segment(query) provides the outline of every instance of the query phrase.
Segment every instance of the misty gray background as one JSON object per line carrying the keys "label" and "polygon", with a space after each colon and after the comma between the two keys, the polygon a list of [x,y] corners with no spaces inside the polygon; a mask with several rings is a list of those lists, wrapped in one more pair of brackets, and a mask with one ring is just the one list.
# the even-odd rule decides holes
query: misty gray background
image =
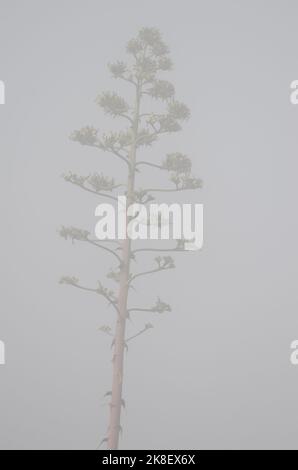
{"label": "misty gray background", "polygon": [[[140,281],[132,303],[151,306],[158,295],[173,306],[172,314],[134,316],[136,330],[149,320],[155,327],[131,344],[127,355],[124,394],[128,409],[123,413],[121,449],[298,448],[298,368],[290,364],[290,342],[298,338],[297,255],[297,146],[298,108],[289,103],[290,82],[298,77],[298,3],[294,1],[135,1],[74,1],[0,0],[0,79],[6,83],[6,105],[0,107],[1,197],[1,302],[0,339],[6,342],[7,365],[0,368],[0,449],[94,449],[105,435],[109,415],[103,396],[111,384],[110,339],[96,330],[101,324],[113,324],[113,314],[101,298],[58,283],[61,274],[78,276],[84,284],[94,288],[98,279],[112,286],[104,276],[112,265],[109,256],[92,247],[64,241],[56,233],[61,224],[94,230],[94,208],[101,201],[62,180],[61,173],[70,170],[83,174],[98,170],[120,178],[124,167],[111,157],[68,140],[71,131],[92,124],[104,131],[115,128],[116,124],[105,117],[93,101],[103,89],[125,92],[129,89],[110,78],[106,62],[125,59],[125,44],[143,26],[158,27],[170,48],[175,67],[166,77],[175,83],[177,98],[188,104],[193,115],[181,133],[165,138],[145,155],[159,163],[167,152],[180,151],[192,157],[195,173],[204,180],[204,190],[184,196],[183,201],[205,203],[205,239],[203,251],[175,255],[177,269]],[[151,183],[162,177],[152,170],[144,178]],[[150,255],[143,255],[144,265],[150,265]]]}

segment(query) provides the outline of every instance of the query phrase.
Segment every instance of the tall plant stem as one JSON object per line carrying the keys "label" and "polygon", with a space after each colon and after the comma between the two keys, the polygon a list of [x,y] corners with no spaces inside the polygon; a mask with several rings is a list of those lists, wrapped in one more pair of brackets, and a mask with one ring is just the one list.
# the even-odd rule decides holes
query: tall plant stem
{"label": "tall plant stem", "polygon": [[[118,449],[121,426],[120,422],[121,416],[122,396],[124,364],[125,338],[125,333],[127,314],[127,304],[129,284],[131,249],[131,242],[128,237],[123,241],[122,250],[122,264],[120,276],[118,299],[118,308],[120,313],[117,317],[117,321],[115,331],[115,336],[113,362],[112,389],[110,408],[110,414],[107,445],[108,449]],[[133,120],[131,128],[132,140],[129,157],[129,172],[127,182],[127,204],[132,204],[135,180],[135,171],[137,144],[138,127],[140,111],[141,85],[140,80],[136,87],[135,107]]]}

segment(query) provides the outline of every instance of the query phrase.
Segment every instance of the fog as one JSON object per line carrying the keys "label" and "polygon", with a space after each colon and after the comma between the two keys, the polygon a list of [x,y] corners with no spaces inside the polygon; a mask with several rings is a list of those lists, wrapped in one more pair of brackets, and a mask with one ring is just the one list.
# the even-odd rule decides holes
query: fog
{"label": "fog", "polygon": [[[5,84],[5,105],[0,106],[1,198],[1,297],[0,338],[5,344],[5,365],[0,366],[0,449],[95,449],[107,432],[109,409],[105,393],[111,389],[112,365],[111,339],[97,329],[104,325],[115,326],[115,315],[100,296],[58,283],[61,276],[74,276],[93,289],[99,281],[115,290],[118,286],[105,276],[115,264],[108,254],[83,243],[63,240],[57,232],[62,225],[79,227],[94,232],[96,221],[94,212],[101,199],[65,182],[61,176],[70,171],[84,175],[97,171],[123,182],[125,167],[110,155],[69,140],[72,131],[88,125],[98,127],[100,133],[121,129],[122,122],[105,116],[94,101],[101,91],[110,90],[132,99],[129,86],[111,78],[107,63],[126,59],[125,44],[143,27],[157,27],[171,51],[174,69],[164,75],[175,85],[177,98],[188,105],[192,114],[181,132],[162,137],[153,147],[143,149],[138,157],[160,163],[168,152],[180,152],[192,158],[194,174],[203,180],[203,188],[183,194],[163,194],[159,201],[204,204],[204,243],[201,250],[174,254],[176,268],[136,280],[129,305],[151,307],[159,297],[173,308],[164,314],[140,312],[130,316],[127,335],[133,335],[150,322],[154,327],[130,342],[125,361],[121,449],[198,449],[297,448],[298,368],[290,363],[290,343],[298,338],[297,299],[297,142],[298,108],[290,102],[290,83],[298,77],[297,46],[297,3],[289,1],[193,1],[79,0],[41,1],[1,0],[0,31],[0,78]],[[138,177],[138,187],[168,184],[164,174],[150,167]],[[135,272],[152,267],[153,256],[144,252],[132,266]]]}

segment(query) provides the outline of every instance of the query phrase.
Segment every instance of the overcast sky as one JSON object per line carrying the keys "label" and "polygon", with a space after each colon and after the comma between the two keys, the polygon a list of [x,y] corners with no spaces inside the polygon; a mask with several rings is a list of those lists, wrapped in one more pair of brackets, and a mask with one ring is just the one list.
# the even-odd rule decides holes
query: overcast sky
{"label": "overcast sky", "polygon": [[[1,222],[1,299],[0,338],[6,345],[6,365],[0,367],[0,449],[58,448],[94,449],[107,432],[108,410],[103,395],[111,386],[111,340],[96,329],[103,324],[114,324],[113,314],[101,298],[58,283],[61,275],[75,275],[92,288],[99,279],[114,286],[105,276],[112,265],[109,255],[79,243],[64,242],[56,233],[61,225],[73,225],[93,231],[95,224],[94,210],[99,200],[64,182],[60,175],[69,170],[84,174],[96,171],[122,179],[124,168],[108,156],[69,141],[71,131],[92,124],[104,132],[116,128],[115,122],[104,117],[94,101],[99,91],[116,89],[129,99],[129,90],[111,79],[106,63],[125,58],[125,44],[142,26],[158,27],[170,49],[175,68],[167,77],[175,84],[177,98],[188,105],[193,116],[181,133],[166,138],[141,156],[159,163],[167,152],[179,151],[193,158],[193,172],[205,181],[203,190],[177,198],[181,201],[204,203],[205,216],[204,246],[202,251],[175,255],[177,269],[140,281],[131,303],[150,307],[158,296],[172,305],[172,313],[134,316],[128,330],[132,333],[149,321],[155,327],[131,343],[126,357],[122,449],[297,448],[298,369],[290,364],[290,342],[298,338],[297,257],[297,142],[298,108],[289,103],[290,82],[298,77],[297,44],[297,3],[289,0],[207,1],[65,0],[54,1],[36,0],[1,0],[0,31],[0,79],[6,83],[6,104],[0,108]],[[162,175],[150,170],[143,181],[167,185]],[[139,266],[150,266],[151,258],[144,254]]]}

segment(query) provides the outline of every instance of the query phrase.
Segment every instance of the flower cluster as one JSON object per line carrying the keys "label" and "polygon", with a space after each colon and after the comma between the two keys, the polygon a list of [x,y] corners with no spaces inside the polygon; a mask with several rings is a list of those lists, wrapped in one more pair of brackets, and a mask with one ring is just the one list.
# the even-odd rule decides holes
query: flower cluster
{"label": "flower cluster", "polygon": [[98,330],[103,332],[104,333],[108,334],[110,336],[112,335],[112,331],[111,327],[106,325],[102,325],[102,326],[98,328]]}
{"label": "flower cluster", "polygon": [[158,298],[155,304],[152,308],[152,312],[156,312],[161,314],[162,313],[167,312],[171,312],[171,306],[168,304],[164,302],[158,297]]}
{"label": "flower cluster", "polygon": [[96,292],[100,295],[102,295],[112,303],[115,303],[116,301],[116,297],[114,291],[110,290],[111,289],[106,288],[102,285],[100,281],[98,281],[98,286],[96,290],[94,291]]}
{"label": "flower cluster", "polygon": [[202,188],[202,180],[198,178],[185,175],[174,175],[169,179],[176,185],[176,189],[178,190],[193,189],[197,189]]}
{"label": "flower cluster", "polygon": [[166,159],[162,164],[163,168],[169,171],[179,174],[179,173],[188,174],[190,173],[192,166],[192,164],[190,158],[185,155],[178,152],[173,153],[167,154]]}
{"label": "flower cluster", "polygon": [[65,240],[70,239],[73,241],[76,240],[84,241],[88,240],[88,236],[90,235],[90,232],[73,227],[68,227],[62,226],[59,232],[60,236],[64,238]]}
{"label": "flower cluster", "polygon": [[148,89],[147,93],[154,98],[159,99],[166,100],[164,101],[168,100],[174,96],[175,91],[174,87],[170,82],[163,80],[155,80],[152,85],[153,86]]}
{"label": "flower cluster", "polygon": [[116,94],[117,93],[104,92],[96,98],[96,103],[103,108],[104,112],[108,115],[110,115],[113,117],[119,116],[123,115],[129,111],[129,107],[128,105],[123,98]]}
{"label": "flower cluster", "polygon": [[95,146],[98,142],[98,130],[91,126],[87,126],[79,130],[76,130],[71,134],[70,139],[74,141],[76,141],[84,145]]}
{"label": "flower cluster", "polygon": [[159,256],[155,258],[155,260],[160,270],[166,269],[170,269],[175,268],[175,264],[173,258],[170,256]]}
{"label": "flower cluster", "polygon": [[79,282],[79,279],[75,277],[67,276],[62,276],[59,282],[61,284],[66,284],[70,285],[77,286]]}
{"label": "flower cluster", "polygon": [[95,173],[91,175],[85,176],[78,175],[74,173],[70,172],[68,174],[64,174],[63,177],[66,181],[81,187],[84,188],[88,187],[88,184],[95,192],[106,191],[111,191],[119,186],[115,182],[114,178],[107,177],[100,173]]}
{"label": "flower cluster", "polygon": [[107,278],[112,280],[118,283],[120,282],[120,276],[121,272],[120,270],[116,271],[111,269],[107,274],[106,276]]}
{"label": "flower cluster", "polygon": [[145,204],[155,199],[152,195],[148,194],[147,190],[141,189],[137,190],[135,190],[132,195],[133,201],[134,203]]}
{"label": "flower cluster", "polygon": [[118,61],[116,62],[108,65],[109,68],[114,78],[122,78],[126,72],[127,71],[127,67],[125,63],[122,61]]}

